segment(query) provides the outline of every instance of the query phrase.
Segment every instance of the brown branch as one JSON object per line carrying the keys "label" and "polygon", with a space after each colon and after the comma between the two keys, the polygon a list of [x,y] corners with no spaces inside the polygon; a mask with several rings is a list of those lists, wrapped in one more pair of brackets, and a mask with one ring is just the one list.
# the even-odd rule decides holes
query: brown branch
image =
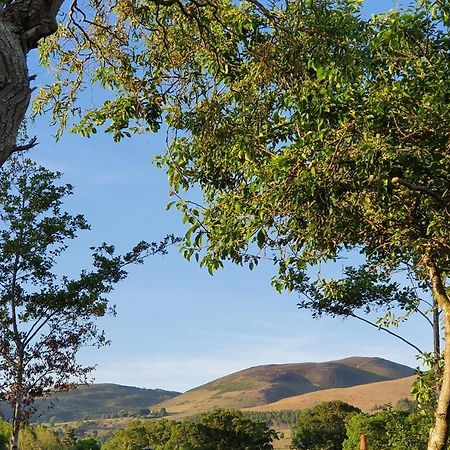
{"label": "brown branch", "polygon": [[433,197],[441,203],[442,203],[446,204],[445,199],[437,192],[425,186],[423,186],[415,185],[409,182],[398,177],[393,177],[391,181],[393,185],[397,186],[401,185],[410,189],[417,192],[421,192]]}
{"label": "brown branch", "polygon": [[37,138],[35,135],[27,144],[26,144],[13,147],[11,151],[11,154],[18,152],[29,150],[37,145],[38,145]]}
{"label": "brown branch", "polygon": [[411,342],[404,338],[400,335],[396,333],[393,332],[387,328],[376,324],[364,318],[353,313],[351,313],[350,316],[355,318],[378,329],[379,330],[383,331],[399,339],[403,342],[405,343],[416,350],[419,354],[423,355],[425,353],[421,349]]}

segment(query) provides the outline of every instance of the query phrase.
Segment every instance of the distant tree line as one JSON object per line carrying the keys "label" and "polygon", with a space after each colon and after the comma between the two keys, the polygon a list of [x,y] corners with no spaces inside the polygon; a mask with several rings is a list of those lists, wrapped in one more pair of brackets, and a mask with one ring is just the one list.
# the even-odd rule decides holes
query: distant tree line
{"label": "distant tree line", "polygon": [[247,417],[254,420],[259,420],[264,422],[268,425],[273,427],[277,427],[284,426],[293,427],[297,424],[300,414],[300,410],[282,410],[280,411],[261,411],[243,412]]}

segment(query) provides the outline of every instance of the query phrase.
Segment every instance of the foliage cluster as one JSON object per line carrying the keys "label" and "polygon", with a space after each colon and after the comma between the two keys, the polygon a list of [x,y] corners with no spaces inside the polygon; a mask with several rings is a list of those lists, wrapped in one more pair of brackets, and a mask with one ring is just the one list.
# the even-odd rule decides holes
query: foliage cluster
{"label": "foliage cluster", "polygon": [[[19,437],[20,448],[28,450],[100,450],[100,444],[93,438],[87,437],[83,439],[77,439],[73,433],[65,433],[62,437],[50,428],[43,425],[29,425],[21,429]],[[0,450],[9,450],[9,441],[11,436],[12,430],[11,424],[3,420],[0,423]]]}
{"label": "foliage cluster", "polygon": [[50,394],[75,387],[78,382],[85,383],[93,367],[80,364],[77,360],[77,354],[81,347],[88,345],[99,347],[108,343],[103,331],[98,329],[96,319],[115,312],[108,304],[108,296],[116,283],[126,278],[128,265],[142,263],[147,255],[166,252],[166,245],[174,239],[170,237],[160,243],[149,243],[142,241],[124,255],[117,255],[114,246],[104,243],[97,247],[92,247],[92,269],[81,269],[79,275],[72,277],[58,272],[58,259],[68,247],[68,242],[76,237],[80,231],[90,229],[82,215],[73,215],[63,210],[63,200],[72,193],[72,185],[60,183],[61,174],[40,167],[28,159],[13,158],[1,168],[0,176],[0,399],[10,406],[12,417],[11,447],[15,449],[20,429],[36,410],[36,400]]}
{"label": "foliage cluster", "polygon": [[105,450],[137,450],[146,447],[150,447],[156,450],[269,450],[273,448],[271,441],[277,437],[276,432],[269,428],[265,423],[247,418],[242,412],[235,410],[217,410],[201,414],[196,422],[189,421],[177,422],[165,419],[154,421],[137,421],[130,424],[124,429],[115,431],[113,436],[101,447]]}
{"label": "foliage cluster", "polygon": [[426,414],[419,412],[401,411],[389,409],[385,410],[372,415],[362,414],[358,414],[349,419],[347,426],[347,438],[343,444],[342,450],[353,450],[359,446],[360,438],[360,434],[366,434],[370,448],[374,450],[383,450],[387,449],[396,450],[416,450],[420,448],[426,448],[429,434],[429,430],[432,424],[432,413]]}
{"label": "foliage cluster", "polygon": [[253,420],[257,420],[262,421],[269,425],[273,427],[277,426],[283,426],[294,427],[297,423],[300,415],[300,411],[296,410],[284,410],[280,411],[259,411],[245,412],[246,416]]}
{"label": "foliage cluster", "polygon": [[293,434],[292,445],[292,449],[303,450],[342,450],[342,444],[346,437],[346,424],[353,415],[360,412],[358,408],[341,401],[333,401],[329,402],[324,402],[312,408],[301,411]]}

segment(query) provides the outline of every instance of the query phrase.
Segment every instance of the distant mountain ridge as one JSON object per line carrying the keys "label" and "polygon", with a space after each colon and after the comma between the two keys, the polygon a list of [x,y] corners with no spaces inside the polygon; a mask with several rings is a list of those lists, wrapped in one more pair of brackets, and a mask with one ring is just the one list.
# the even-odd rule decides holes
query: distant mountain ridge
{"label": "distant mountain ridge", "polygon": [[[180,395],[180,392],[161,390],[163,389],[147,389],[107,383],[98,384],[82,385],[76,389],[71,391],[58,393],[52,396],[48,399],[42,399],[37,402],[38,411],[43,411],[45,412],[32,420],[43,422],[55,421],[59,422],[101,418],[107,415],[115,415],[123,411],[136,411],[140,409],[150,408],[156,404]],[[3,405],[2,409],[7,419],[9,416],[8,408]],[[54,404],[54,408],[48,408],[51,402]]]}
{"label": "distant mountain ridge", "polygon": [[295,410],[309,408],[326,401],[340,400],[357,407],[366,412],[371,413],[375,409],[390,403],[394,408],[399,401],[405,399],[412,400],[411,389],[416,377],[415,375],[395,380],[384,381],[354,386],[346,388],[337,388],[322,390],[285,398],[273,403],[261,405],[246,409],[243,411],[258,411],[262,412],[269,411]]}
{"label": "distant mountain ridge", "polygon": [[[231,408],[242,409],[272,404],[278,409],[291,404],[302,406],[306,400],[300,398],[303,394],[318,393],[317,398],[327,397],[326,391],[399,379],[413,375],[414,369],[385,359],[373,357],[352,357],[340,360],[318,363],[314,362],[264,365],[249,368],[217,379],[182,394],[178,392],[159,389],[146,389],[105,383],[78,387],[76,390],[57,394],[50,399],[43,399],[38,402],[38,410],[45,412],[34,419],[40,422],[57,421],[73,421],[87,419],[95,419],[145,409],[156,409],[165,408],[169,413],[181,418],[216,408]],[[54,404],[54,408],[46,409],[51,400]],[[8,417],[8,408],[2,407],[4,414]],[[365,395],[370,403],[370,388]],[[402,391],[407,392],[407,383],[402,383],[405,387]],[[283,403],[284,399],[292,399],[292,402]],[[374,403],[376,403],[376,389],[374,389]]]}
{"label": "distant mountain ridge", "polygon": [[246,408],[274,402],[286,398],[308,393],[327,389],[342,388],[397,379],[414,375],[414,369],[385,359],[373,357],[352,357],[340,360],[318,363],[313,362],[256,366],[225,376],[193,389],[158,406],[165,407],[169,413],[188,415],[195,412],[199,412],[220,407],[229,408]]}

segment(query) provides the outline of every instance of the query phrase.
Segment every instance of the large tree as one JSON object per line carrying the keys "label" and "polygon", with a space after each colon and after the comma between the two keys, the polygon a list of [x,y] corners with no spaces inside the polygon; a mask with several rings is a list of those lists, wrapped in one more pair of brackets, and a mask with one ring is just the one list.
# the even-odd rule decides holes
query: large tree
{"label": "large tree", "polygon": [[301,411],[296,425],[293,431],[293,435],[291,448],[299,450],[342,450],[343,443],[346,437],[346,424],[351,417],[361,411],[357,408],[342,401],[331,401],[321,403],[312,408],[306,409]]}
{"label": "large tree", "polygon": [[[166,168],[178,205],[190,226],[185,238],[185,257],[195,257],[212,272],[228,260],[252,266],[265,257],[274,260],[279,270],[274,286],[294,290],[301,294],[300,305],[319,313],[353,315],[357,311],[397,307],[415,310],[418,297],[414,289],[404,288],[393,278],[398,271],[408,272],[420,287],[430,286],[441,311],[446,330],[445,364],[441,392],[428,448],[443,449],[448,435],[450,395],[450,304],[446,282],[450,259],[448,218],[449,182],[450,66],[449,11],[447,2],[418,1],[409,9],[365,19],[360,15],[360,1],[307,0],[282,3],[180,2],[115,3],[113,34],[106,7],[96,18],[101,21],[88,29],[69,25],[60,35],[72,41],[48,41],[42,54],[57,53],[58,80],[38,97],[37,109],[53,104],[65,127],[79,88],[89,78],[116,91],[115,97],[84,113],[72,130],[88,135],[104,124],[117,140],[130,132],[158,128],[161,114],[174,132],[168,150],[159,163]],[[359,268],[347,268],[342,279],[310,279],[308,269],[318,263],[333,261],[348,251],[360,252],[365,262]],[[203,195],[200,206],[188,201],[183,191],[201,188]],[[82,21],[91,21],[77,11]],[[81,55],[85,64],[75,63]]]}
{"label": "large tree", "polygon": [[[178,203],[190,225],[185,241],[185,256],[194,256],[213,272],[226,260],[253,265],[263,256],[274,259],[280,274],[274,281],[277,287],[294,289],[302,295],[300,304],[319,313],[352,314],[359,308],[415,307],[414,293],[391,280],[396,271],[408,270],[416,281],[430,286],[446,327],[443,382],[429,449],[443,449],[448,435],[450,400],[450,302],[446,283],[450,260],[449,233],[449,113],[450,17],[448,0],[417,0],[411,8],[365,19],[361,16],[359,0],[291,0],[284,2],[235,2],[220,0],[91,1],[86,6],[75,0],[69,4],[63,27],[42,45],[42,62],[56,64],[57,81],[37,96],[36,111],[50,107],[64,129],[73,115],[82,114],[72,130],[88,136],[104,125],[116,140],[136,131],[157,130],[163,118],[174,132],[167,153],[160,162],[166,167],[174,194],[184,198],[184,190],[200,187],[204,198],[198,207],[182,198]],[[334,260],[347,251],[359,251],[366,262],[359,268],[347,270],[342,280],[310,280],[307,269],[319,262]],[[97,107],[86,111],[75,102],[87,81],[112,89],[113,94]],[[7,3],[2,21],[10,20],[21,1]],[[10,141],[7,154],[15,147]]]}

